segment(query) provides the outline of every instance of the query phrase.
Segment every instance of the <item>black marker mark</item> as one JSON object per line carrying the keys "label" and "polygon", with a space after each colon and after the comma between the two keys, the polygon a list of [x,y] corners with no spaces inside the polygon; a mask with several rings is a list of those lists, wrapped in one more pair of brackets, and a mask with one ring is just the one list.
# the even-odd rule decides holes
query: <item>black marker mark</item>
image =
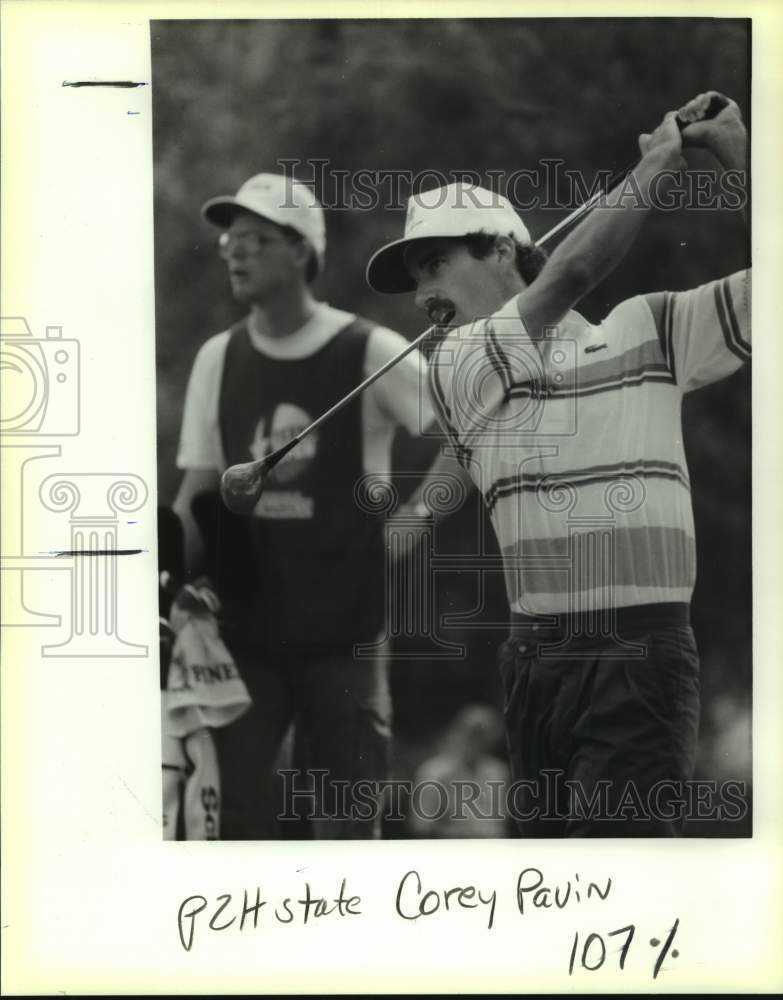
{"label": "black marker mark", "polygon": [[62,87],[104,87],[127,88],[134,88],[149,85],[145,82],[121,81],[63,81]]}
{"label": "black marker mark", "polygon": [[121,550],[78,550],[58,551],[54,553],[55,557],[102,556],[119,556],[140,554],[143,550],[141,549],[125,549]]}

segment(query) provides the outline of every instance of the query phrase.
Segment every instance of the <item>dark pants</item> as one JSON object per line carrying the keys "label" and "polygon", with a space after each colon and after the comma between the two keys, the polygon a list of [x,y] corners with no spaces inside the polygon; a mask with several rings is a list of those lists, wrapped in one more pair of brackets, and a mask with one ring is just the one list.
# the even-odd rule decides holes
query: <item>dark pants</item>
{"label": "dark pants", "polygon": [[[236,722],[217,733],[223,795],[222,838],[228,840],[275,839],[284,835],[284,823],[297,824],[284,791],[305,792],[295,797],[296,812],[309,818],[312,835],[320,839],[379,837],[381,816],[352,815],[350,790],[358,781],[381,782],[386,776],[391,717],[386,658],[380,655],[374,659],[353,660],[350,652],[340,656],[310,657],[232,650],[253,701],[253,708]],[[282,780],[272,772],[290,722],[296,726],[296,766],[306,762],[306,772],[287,775]],[[337,782],[348,782],[348,794],[339,794]],[[343,808],[340,798],[345,797],[348,808]]]}
{"label": "dark pants", "polygon": [[679,624],[622,633],[622,641],[645,647],[642,658],[606,655],[618,648],[604,640],[574,639],[561,651],[546,650],[563,637],[561,632],[541,630],[533,637],[513,636],[501,646],[500,669],[504,690],[506,723],[513,783],[510,809],[523,837],[653,837],[680,836],[682,827],[681,784],[692,778],[697,746],[699,714],[698,657],[691,626]]}

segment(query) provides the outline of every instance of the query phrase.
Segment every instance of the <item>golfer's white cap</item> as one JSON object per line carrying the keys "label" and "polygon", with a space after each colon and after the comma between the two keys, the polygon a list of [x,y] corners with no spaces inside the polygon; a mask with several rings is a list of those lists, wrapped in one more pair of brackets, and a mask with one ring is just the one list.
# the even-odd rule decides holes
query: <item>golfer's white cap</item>
{"label": "golfer's white cap", "polygon": [[230,226],[235,210],[241,208],[279,225],[289,227],[301,234],[315,251],[320,266],[322,265],[326,247],[325,226],[323,210],[310,187],[285,176],[267,173],[259,173],[248,180],[240,187],[235,196],[221,196],[210,199],[201,207],[201,214],[209,222],[222,228]]}
{"label": "golfer's white cap", "polygon": [[404,251],[413,242],[430,238],[461,237],[475,233],[510,236],[523,245],[531,242],[529,232],[509,201],[502,195],[478,186],[461,183],[454,183],[449,185],[413,195],[409,198],[403,238],[387,244],[374,254],[367,267],[367,280],[371,287],[380,292],[391,293],[414,291],[415,285],[404,265]]}

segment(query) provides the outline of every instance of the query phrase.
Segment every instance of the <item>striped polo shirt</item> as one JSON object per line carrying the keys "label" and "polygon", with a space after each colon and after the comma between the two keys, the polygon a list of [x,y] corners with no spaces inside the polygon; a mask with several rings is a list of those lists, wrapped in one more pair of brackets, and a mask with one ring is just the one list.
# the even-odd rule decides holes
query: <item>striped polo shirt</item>
{"label": "striped polo shirt", "polygon": [[689,602],[695,582],[695,540],[689,478],[682,438],[681,405],[683,393],[726,377],[750,357],[750,271],[744,271],[688,291],[656,293],[632,298],[617,306],[600,325],[592,325],[574,311],[535,342],[529,337],[519,313],[517,295],[493,316],[451,331],[431,357],[428,382],[438,418],[453,450],[484,496],[501,547],[510,610],[523,614],[574,613],[663,602]]}

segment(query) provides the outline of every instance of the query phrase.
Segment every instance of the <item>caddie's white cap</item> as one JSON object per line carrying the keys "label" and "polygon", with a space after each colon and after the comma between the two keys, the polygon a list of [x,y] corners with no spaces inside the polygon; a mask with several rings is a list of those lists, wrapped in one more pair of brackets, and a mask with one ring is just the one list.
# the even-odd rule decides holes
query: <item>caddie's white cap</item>
{"label": "caddie's white cap", "polygon": [[531,242],[529,232],[507,198],[495,192],[478,186],[458,182],[411,196],[409,200],[403,238],[387,244],[374,254],[367,267],[367,280],[371,287],[379,292],[394,293],[414,291],[415,284],[405,268],[404,255],[406,248],[413,242],[430,238],[461,237],[475,233],[510,236],[523,245]]}
{"label": "caddie's white cap", "polygon": [[244,209],[281,226],[289,227],[302,235],[315,251],[319,264],[322,265],[326,247],[325,226],[323,211],[311,188],[286,176],[267,173],[260,173],[250,178],[240,187],[235,196],[221,196],[210,199],[201,207],[201,214],[209,222],[222,228],[230,226],[236,208]]}

